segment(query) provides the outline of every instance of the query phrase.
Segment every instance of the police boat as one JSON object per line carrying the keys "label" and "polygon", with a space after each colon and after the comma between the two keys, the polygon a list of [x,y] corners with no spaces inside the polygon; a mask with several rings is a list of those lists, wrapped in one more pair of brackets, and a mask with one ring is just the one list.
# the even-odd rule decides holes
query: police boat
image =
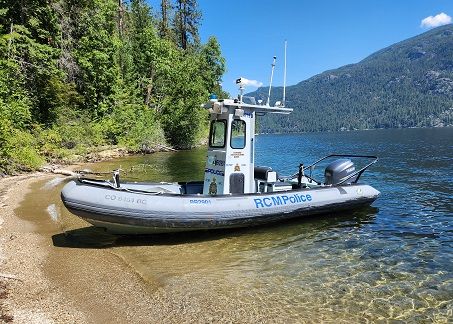
{"label": "police boat", "polygon": [[[113,180],[103,180],[80,177],[67,183],[62,190],[61,199],[68,210],[95,226],[116,234],[146,234],[247,227],[281,221],[304,216],[348,210],[369,205],[377,199],[381,193],[369,185],[358,182],[362,174],[379,159],[374,156],[332,154],[324,157],[311,164],[295,166],[295,174],[282,178],[270,167],[255,166],[254,148],[255,144],[255,119],[257,115],[270,114],[289,114],[293,110],[282,105],[273,106],[257,104],[251,97],[248,101],[242,94],[237,99],[211,100],[203,106],[210,112],[210,128],[206,163],[203,181],[168,183],[121,182],[118,171],[114,173]],[[324,178],[320,180],[316,179],[311,172],[317,165],[327,164],[324,170]],[[355,158],[366,159],[366,165],[356,169]]]}

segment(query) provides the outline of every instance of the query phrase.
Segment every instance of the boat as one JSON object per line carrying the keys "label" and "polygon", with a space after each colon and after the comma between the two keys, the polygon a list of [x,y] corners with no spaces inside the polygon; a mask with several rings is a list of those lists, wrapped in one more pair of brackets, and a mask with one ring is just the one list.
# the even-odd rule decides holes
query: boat
{"label": "boat", "polygon": [[[257,104],[253,98],[243,96],[241,91],[239,98],[219,100],[213,97],[204,106],[210,113],[210,127],[204,179],[199,181],[167,183],[123,182],[117,169],[111,179],[103,180],[82,176],[67,183],[61,191],[61,199],[68,210],[95,226],[116,234],[147,234],[237,228],[273,223],[299,217],[349,210],[371,205],[381,193],[375,188],[359,181],[364,172],[379,159],[375,156],[334,154],[323,157],[311,164],[296,166],[294,174],[282,178],[272,167],[255,166],[255,120],[257,116],[268,114],[289,114],[294,110],[283,105]],[[323,180],[316,179],[311,172],[317,165],[332,160],[325,168]],[[354,158],[366,159],[366,165],[356,169]]]}

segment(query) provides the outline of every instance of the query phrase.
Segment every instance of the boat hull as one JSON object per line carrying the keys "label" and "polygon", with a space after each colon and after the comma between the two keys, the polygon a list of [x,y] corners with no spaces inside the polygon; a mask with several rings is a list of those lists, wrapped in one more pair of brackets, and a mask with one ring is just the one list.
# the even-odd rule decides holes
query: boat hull
{"label": "boat hull", "polygon": [[84,219],[96,227],[104,228],[109,232],[117,234],[144,234],[234,228],[254,226],[286,220],[298,217],[349,210],[369,205],[381,194],[369,185],[359,184],[311,189],[300,189],[280,192],[234,195],[223,195],[215,196],[166,193],[144,193],[121,190],[109,187],[87,184],[76,179],[66,184],[61,193],[62,202],[70,212]]}

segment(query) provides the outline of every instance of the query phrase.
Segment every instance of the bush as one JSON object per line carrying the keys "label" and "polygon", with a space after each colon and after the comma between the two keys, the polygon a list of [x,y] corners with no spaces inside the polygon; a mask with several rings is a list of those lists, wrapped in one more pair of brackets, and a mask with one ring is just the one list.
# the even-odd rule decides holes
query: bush
{"label": "bush", "polygon": [[38,141],[31,133],[16,129],[12,129],[11,136],[7,138],[3,152],[6,159],[12,167],[14,169],[27,170],[36,170],[46,161],[40,155],[38,151]]}
{"label": "bush", "polygon": [[136,152],[141,151],[148,151],[156,144],[165,143],[165,137],[161,126],[153,110],[146,106],[141,104],[126,104],[121,106],[117,105],[113,110],[112,114],[105,119],[102,124],[105,131],[106,137],[114,143]]}

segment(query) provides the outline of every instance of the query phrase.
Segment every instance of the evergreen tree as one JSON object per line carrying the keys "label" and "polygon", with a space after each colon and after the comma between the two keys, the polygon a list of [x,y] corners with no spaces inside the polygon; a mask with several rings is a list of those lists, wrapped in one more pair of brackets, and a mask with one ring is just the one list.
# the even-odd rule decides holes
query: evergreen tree
{"label": "evergreen tree", "polygon": [[202,77],[204,82],[205,87],[209,93],[216,93],[221,99],[228,96],[222,91],[221,86],[222,77],[225,72],[225,59],[222,57],[221,52],[220,45],[215,37],[210,37],[205,45],[203,45],[200,52],[201,60],[200,73],[202,73]]}
{"label": "evergreen tree", "polygon": [[176,0],[176,12],[174,18],[173,24],[175,33],[175,42],[181,49],[185,50],[189,47],[197,47],[200,43],[198,29],[201,18],[201,13],[198,9],[196,0]]}
{"label": "evergreen tree", "polygon": [[172,37],[172,32],[170,28],[170,23],[172,15],[172,10],[173,8],[170,1],[168,0],[161,0],[160,8],[161,18],[158,25],[159,35],[162,38],[167,39],[171,39]]}
{"label": "evergreen tree", "polygon": [[62,85],[62,75],[57,66],[57,60],[59,53],[57,39],[59,30],[55,13],[48,1],[42,0],[34,1],[4,1],[1,8],[6,9],[5,14],[0,17],[2,26],[9,26],[9,35],[7,52],[9,60],[16,62],[20,68],[20,72],[26,81],[25,86],[33,103],[32,108],[32,119],[37,122],[50,124],[54,121],[56,114],[56,98],[59,94],[55,90]]}
{"label": "evergreen tree", "polygon": [[116,0],[90,0],[80,14],[78,25],[77,45],[74,51],[74,56],[80,71],[78,84],[79,90],[84,98],[84,106],[86,110],[90,111],[93,117],[97,118],[101,118],[111,111],[112,97],[120,70],[116,58],[120,42],[118,34],[117,25],[115,17],[118,9]]}

